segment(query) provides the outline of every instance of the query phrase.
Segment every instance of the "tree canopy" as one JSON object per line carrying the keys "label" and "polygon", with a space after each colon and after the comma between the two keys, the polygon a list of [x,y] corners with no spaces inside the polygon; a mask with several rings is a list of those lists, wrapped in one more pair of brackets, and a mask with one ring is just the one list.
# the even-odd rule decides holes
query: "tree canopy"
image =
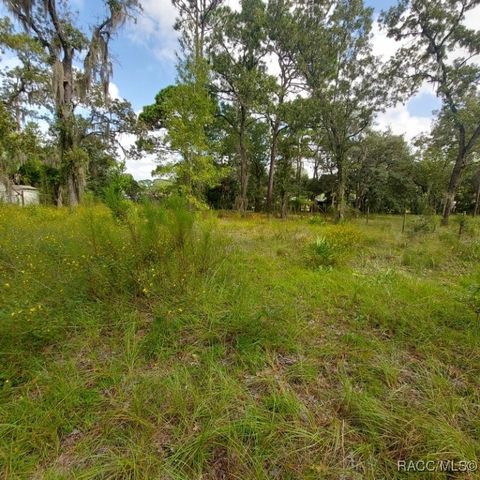
{"label": "tree canopy", "polygon": [[[2,118],[5,131],[1,175],[5,183],[31,179],[47,191],[46,196],[58,204],[77,204],[87,189],[100,196],[107,184],[123,174],[125,156],[156,158],[155,181],[142,183],[146,195],[182,194],[194,206],[262,211],[286,216],[290,210],[332,211],[339,221],[353,212],[441,212],[446,223],[452,211],[478,212],[479,132],[480,31],[467,27],[464,17],[480,5],[476,0],[449,1],[401,0],[378,18],[362,0],[342,0],[306,2],[299,0],[241,0],[237,8],[222,0],[172,0],[177,13],[174,25],[178,35],[177,82],[159,88],[155,98],[136,115],[127,100],[111,99],[107,88],[113,71],[109,44],[125,23],[142,14],[140,0],[106,0],[103,4],[105,15],[88,28],[75,21],[68,3],[59,1],[4,1],[10,15],[0,21],[0,44],[18,59],[14,66],[2,68]],[[442,103],[430,132],[422,132],[412,141],[377,128],[374,122],[381,111],[409,100],[424,85],[431,84]],[[373,34],[380,27],[397,43],[396,53],[388,60],[374,56]],[[124,148],[122,139],[126,134],[134,138],[134,148]],[[34,126],[46,122],[48,133]]]}

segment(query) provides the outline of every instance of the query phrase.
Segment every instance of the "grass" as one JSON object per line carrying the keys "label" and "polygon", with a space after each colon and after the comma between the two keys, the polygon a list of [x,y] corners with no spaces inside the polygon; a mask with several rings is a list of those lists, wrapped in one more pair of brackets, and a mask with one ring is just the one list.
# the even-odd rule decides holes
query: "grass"
{"label": "grass", "polygon": [[[424,220],[411,219],[402,235],[402,218],[381,216],[339,225],[299,217],[284,221],[258,216],[242,218],[232,214],[192,214],[178,201],[165,207],[147,206],[112,208],[94,204],[75,210],[0,206],[0,479],[402,479],[412,474],[397,471],[397,460],[475,460],[480,452],[479,326],[480,226],[472,221],[461,238],[455,223],[449,228],[418,228]],[[438,471],[427,478],[457,478]],[[473,472],[461,478],[476,478]]]}

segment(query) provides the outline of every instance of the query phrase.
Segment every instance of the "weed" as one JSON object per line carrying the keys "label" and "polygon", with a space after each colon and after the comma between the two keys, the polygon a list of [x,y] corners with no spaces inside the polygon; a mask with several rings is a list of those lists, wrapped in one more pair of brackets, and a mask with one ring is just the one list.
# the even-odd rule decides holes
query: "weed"
{"label": "weed", "polygon": [[330,266],[336,264],[336,259],[337,249],[334,243],[328,240],[324,237],[317,237],[316,241],[312,244],[312,253],[315,266]]}

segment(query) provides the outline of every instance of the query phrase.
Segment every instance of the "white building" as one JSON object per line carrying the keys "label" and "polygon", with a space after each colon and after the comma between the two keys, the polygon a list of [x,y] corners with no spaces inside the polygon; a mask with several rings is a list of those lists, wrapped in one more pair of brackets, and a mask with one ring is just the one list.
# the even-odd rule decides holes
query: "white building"
{"label": "white building", "polygon": [[39,190],[35,187],[24,185],[11,185],[9,190],[6,185],[0,182],[0,202],[15,204],[22,205],[20,206],[29,205],[36,205],[40,203],[40,199]]}

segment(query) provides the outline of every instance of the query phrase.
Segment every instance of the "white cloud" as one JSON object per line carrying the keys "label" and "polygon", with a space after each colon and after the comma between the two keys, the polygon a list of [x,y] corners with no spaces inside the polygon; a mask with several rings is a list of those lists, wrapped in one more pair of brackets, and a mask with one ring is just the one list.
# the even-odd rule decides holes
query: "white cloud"
{"label": "white cloud", "polygon": [[373,23],[372,34],[372,45],[373,55],[380,57],[381,61],[386,61],[396,53],[399,48],[400,44],[393,39],[388,37],[385,29],[381,29],[378,19]]}
{"label": "white cloud", "polygon": [[376,121],[376,125],[382,130],[390,129],[393,134],[398,135],[405,135],[406,140],[410,141],[417,136],[423,133],[428,133],[430,130],[433,117],[431,116],[415,116],[410,114],[407,108],[407,104],[400,104],[395,107],[391,108],[377,115]]}
{"label": "white cloud", "polygon": [[2,56],[0,58],[0,67],[3,73],[4,71],[10,70],[21,65],[21,63],[17,56],[14,55],[9,52],[7,52]]}
{"label": "white cloud", "polygon": [[[175,52],[178,47],[178,36],[173,27],[177,13],[170,0],[143,0],[144,13],[138,19],[136,24],[130,27],[129,33],[132,40],[149,48],[160,61],[175,61]],[[376,124],[381,130],[390,129],[394,134],[403,135],[409,141],[420,134],[428,132],[431,127],[433,115],[426,112],[424,116],[412,115],[408,110],[408,102],[388,109],[384,112],[377,115]],[[394,54],[402,44],[389,37],[376,21],[373,27],[373,53],[386,62]],[[131,173],[137,180],[149,179],[157,164],[153,156],[147,156],[140,160],[126,159],[127,172]],[[480,6],[468,13],[464,22],[467,27],[477,30],[480,23]],[[430,95],[435,96],[435,90],[431,84],[425,83],[411,101],[421,96]],[[278,69],[275,59],[267,56],[268,72],[274,74]],[[240,0],[226,0],[225,4],[238,11]],[[119,98],[120,94],[116,85],[112,83],[110,91],[113,98]],[[135,138],[126,138],[122,140],[125,147],[133,144]],[[462,53],[458,51],[456,55]]]}
{"label": "white cloud", "polygon": [[480,21],[480,6],[478,6],[466,13],[464,22],[463,22],[466,27],[474,30],[478,30],[479,29]]}
{"label": "white cloud", "polygon": [[[382,130],[390,130],[393,134],[405,136],[406,140],[410,141],[415,137],[430,130],[431,124],[433,119],[432,115],[426,116],[419,116],[411,115],[407,107],[408,103],[403,104],[399,104],[378,114],[376,120],[376,126]],[[374,55],[378,56],[384,62],[388,61],[397,51],[402,44],[387,36],[386,31],[380,27],[377,20],[373,26],[372,46]],[[435,95],[435,92],[431,84],[425,83],[420,89],[418,93],[410,101],[418,97],[428,94]]]}
{"label": "white cloud", "polygon": [[[154,162],[155,157],[151,155],[145,157],[141,159],[130,158],[121,154],[123,153],[119,148],[119,153],[125,162],[126,172],[131,174],[136,180],[152,179],[151,172],[156,168],[157,164]],[[122,134],[117,139],[124,149],[127,150],[135,144],[137,137],[132,134]]]}
{"label": "white cloud", "polygon": [[152,158],[147,157],[138,160],[132,159],[126,159],[126,172],[131,174],[136,181],[143,180],[147,180],[152,179],[151,172],[155,169],[157,165]]}
{"label": "white cloud", "polygon": [[109,95],[112,100],[121,100],[122,98],[118,87],[114,82],[110,82],[109,85]]}
{"label": "white cloud", "polygon": [[[178,13],[170,0],[142,0],[143,14],[139,16],[136,23],[130,26],[129,33],[132,40],[149,48],[158,60],[164,60],[175,61],[178,47],[178,33],[174,30],[174,26]],[[237,12],[240,8],[240,0],[226,0],[224,4],[229,6]]]}
{"label": "white cloud", "polygon": [[241,0],[226,0],[225,3],[225,5],[229,6],[232,10],[236,11],[240,11],[241,6],[240,1]]}
{"label": "white cloud", "polygon": [[[432,110],[434,109],[436,93],[434,86],[430,82],[425,82],[414,96],[407,102],[388,109],[384,112],[378,114],[376,120],[376,124],[380,129],[385,130],[390,129],[394,135],[404,135],[409,142],[418,135],[430,132],[433,119],[433,112],[427,112],[423,116],[417,115],[412,115],[408,110],[408,103],[414,101],[421,97],[432,96]],[[385,29],[380,28],[379,22],[375,20],[372,31],[372,41],[373,53],[381,59],[381,61],[386,62],[394,55],[401,46],[406,44],[406,41],[397,41],[388,37]],[[471,15],[474,12],[469,12],[469,16],[465,22],[472,22]],[[476,9],[476,15],[480,14],[480,9]],[[477,25],[473,24],[474,28],[478,28]],[[480,24],[480,17],[478,21]]]}
{"label": "white cloud", "polygon": [[174,60],[176,51],[178,46],[178,37],[177,33],[174,29],[175,20],[177,16],[177,12],[170,0],[143,0],[142,4],[143,8],[143,14],[139,16],[136,23],[130,26],[129,33],[131,39],[136,42],[145,46],[151,50],[158,59],[163,60]]}

